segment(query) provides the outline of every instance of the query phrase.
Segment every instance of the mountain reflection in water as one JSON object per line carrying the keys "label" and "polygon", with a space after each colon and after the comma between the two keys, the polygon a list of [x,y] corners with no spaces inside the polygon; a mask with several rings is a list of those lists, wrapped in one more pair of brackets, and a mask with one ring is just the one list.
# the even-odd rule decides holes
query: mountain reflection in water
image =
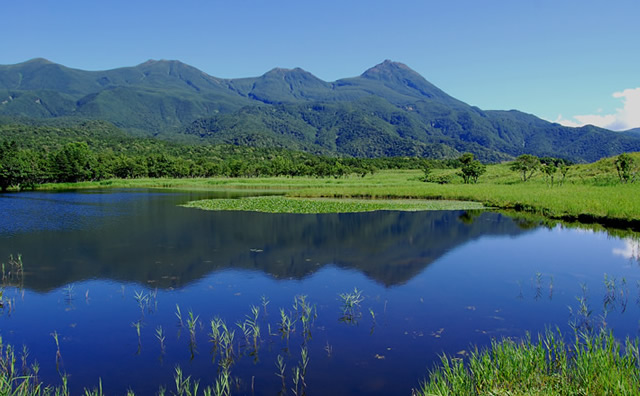
{"label": "mountain reflection in water", "polygon": [[149,191],[117,190],[106,192],[30,193],[3,195],[0,206],[6,214],[0,229],[0,258],[21,252],[25,257],[25,287],[40,291],[48,291],[70,283],[88,279],[108,279],[166,288],[180,288],[214,271],[231,268],[262,271],[276,278],[302,278],[327,265],[360,271],[384,286],[402,284],[421,272],[432,262],[458,246],[480,237],[490,235],[518,235],[527,229],[505,215],[487,212],[470,213],[461,211],[408,212],[385,211],[365,213],[304,215],[239,212],[210,212],[176,206],[191,199],[215,196],[215,193],[161,193]]}

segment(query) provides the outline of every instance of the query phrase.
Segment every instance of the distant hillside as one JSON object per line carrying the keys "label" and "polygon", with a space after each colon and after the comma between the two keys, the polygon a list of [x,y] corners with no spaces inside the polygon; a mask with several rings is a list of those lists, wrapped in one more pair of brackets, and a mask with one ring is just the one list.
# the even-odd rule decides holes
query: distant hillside
{"label": "distant hillside", "polygon": [[622,132],[625,134],[629,135],[633,135],[640,136],[640,128],[635,128]]}
{"label": "distant hillside", "polygon": [[387,60],[356,77],[326,82],[301,69],[274,69],[256,78],[219,79],[178,61],[149,61],[136,66],[103,71],[85,71],[68,68],[40,58],[18,64],[0,66],[0,116],[40,119],[83,119],[108,121],[132,134],[173,139],[183,139],[261,147],[279,147],[323,154],[369,157],[386,156],[424,156],[438,158],[454,157],[468,150],[484,161],[501,161],[525,153],[566,158],[575,161],[592,161],[626,151],[640,151],[640,134],[633,131],[618,133],[596,127],[570,128],[551,123],[518,111],[484,111],[451,97],[404,64]]}

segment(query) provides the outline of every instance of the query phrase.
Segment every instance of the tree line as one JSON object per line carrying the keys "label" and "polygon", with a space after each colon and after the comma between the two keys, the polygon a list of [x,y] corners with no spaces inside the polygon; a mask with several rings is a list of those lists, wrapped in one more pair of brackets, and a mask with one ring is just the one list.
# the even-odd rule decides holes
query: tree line
{"label": "tree line", "polygon": [[[138,148],[121,151],[108,148],[93,149],[87,142],[68,142],[55,149],[21,147],[16,141],[0,141],[0,189],[5,192],[10,188],[27,189],[43,183],[59,183],[103,180],[113,178],[170,178],[231,177],[300,176],[323,177],[341,177],[355,174],[361,176],[372,174],[381,169],[416,169],[421,167],[425,160],[411,157],[373,158],[330,157],[279,149],[261,149],[231,146],[195,146],[154,143],[147,147],[144,139],[139,139]],[[451,167],[456,165],[456,161],[442,161],[432,160],[431,165],[438,167]]]}
{"label": "tree line", "polygon": [[[194,144],[164,141],[160,139],[136,137],[125,134],[111,124],[98,121],[88,121],[80,123],[58,125],[0,124],[0,190],[30,188],[42,183],[97,181],[112,178],[258,177],[275,176],[341,177],[354,174],[362,176],[386,169],[423,169],[425,182],[450,183],[452,174],[433,175],[431,171],[437,168],[459,169],[458,175],[467,183],[476,183],[486,171],[486,166],[468,152],[456,158],[435,160],[418,157],[394,157],[362,158],[325,156],[279,148],[266,148],[229,145]],[[549,185],[562,184],[572,163],[562,159],[525,154],[516,158],[510,166],[525,183],[539,171]],[[614,166],[622,183],[633,183],[639,171],[634,159],[626,153],[615,158]]]}

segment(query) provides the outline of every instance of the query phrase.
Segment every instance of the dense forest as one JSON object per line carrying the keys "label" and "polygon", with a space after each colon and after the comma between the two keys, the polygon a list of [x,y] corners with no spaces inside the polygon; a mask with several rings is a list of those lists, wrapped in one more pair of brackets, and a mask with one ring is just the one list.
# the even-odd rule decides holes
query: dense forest
{"label": "dense forest", "polygon": [[38,184],[50,182],[73,182],[114,178],[170,177],[174,178],[223,176],[230,177],[293,176],[339,177],[351,174],[364,175],[375,172],[380,169],[438,167],[454,167],[459,165],[457,160],[430,160],[414,157],[361,158],[313,155],[308,153],[276,148],[261,148],[224,145],[183,144],[150,138],[131,137],[109,123],[97,121],[82,122],[57,125],[0,124],[0,188],[3,192],[10,188],[20,189],[31,188]]}

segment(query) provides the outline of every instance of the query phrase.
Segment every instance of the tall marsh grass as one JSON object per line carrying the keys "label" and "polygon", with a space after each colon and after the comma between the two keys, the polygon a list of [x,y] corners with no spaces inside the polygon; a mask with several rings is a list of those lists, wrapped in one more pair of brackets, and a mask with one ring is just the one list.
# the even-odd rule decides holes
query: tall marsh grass
{"label": "tall marsh grass", "polygon": [[467,361],[443,355],[441,359],[441,366],[432,370],[428,378],[419,389],[413,392],[417,395],[608,395],[637,395],[640,391],[640,360],[638,340],[632,341],[628,339],[622,344],[615,340],[611,332],[600,332],[594,335],[586,333],[576,333],[574,342],[567,345],[559,332],[547,331],[545,335],[540,335],[536,343],[528,336],[522,341],[507,339],[493,341],[490,348],[481,350],[474,349]]}

